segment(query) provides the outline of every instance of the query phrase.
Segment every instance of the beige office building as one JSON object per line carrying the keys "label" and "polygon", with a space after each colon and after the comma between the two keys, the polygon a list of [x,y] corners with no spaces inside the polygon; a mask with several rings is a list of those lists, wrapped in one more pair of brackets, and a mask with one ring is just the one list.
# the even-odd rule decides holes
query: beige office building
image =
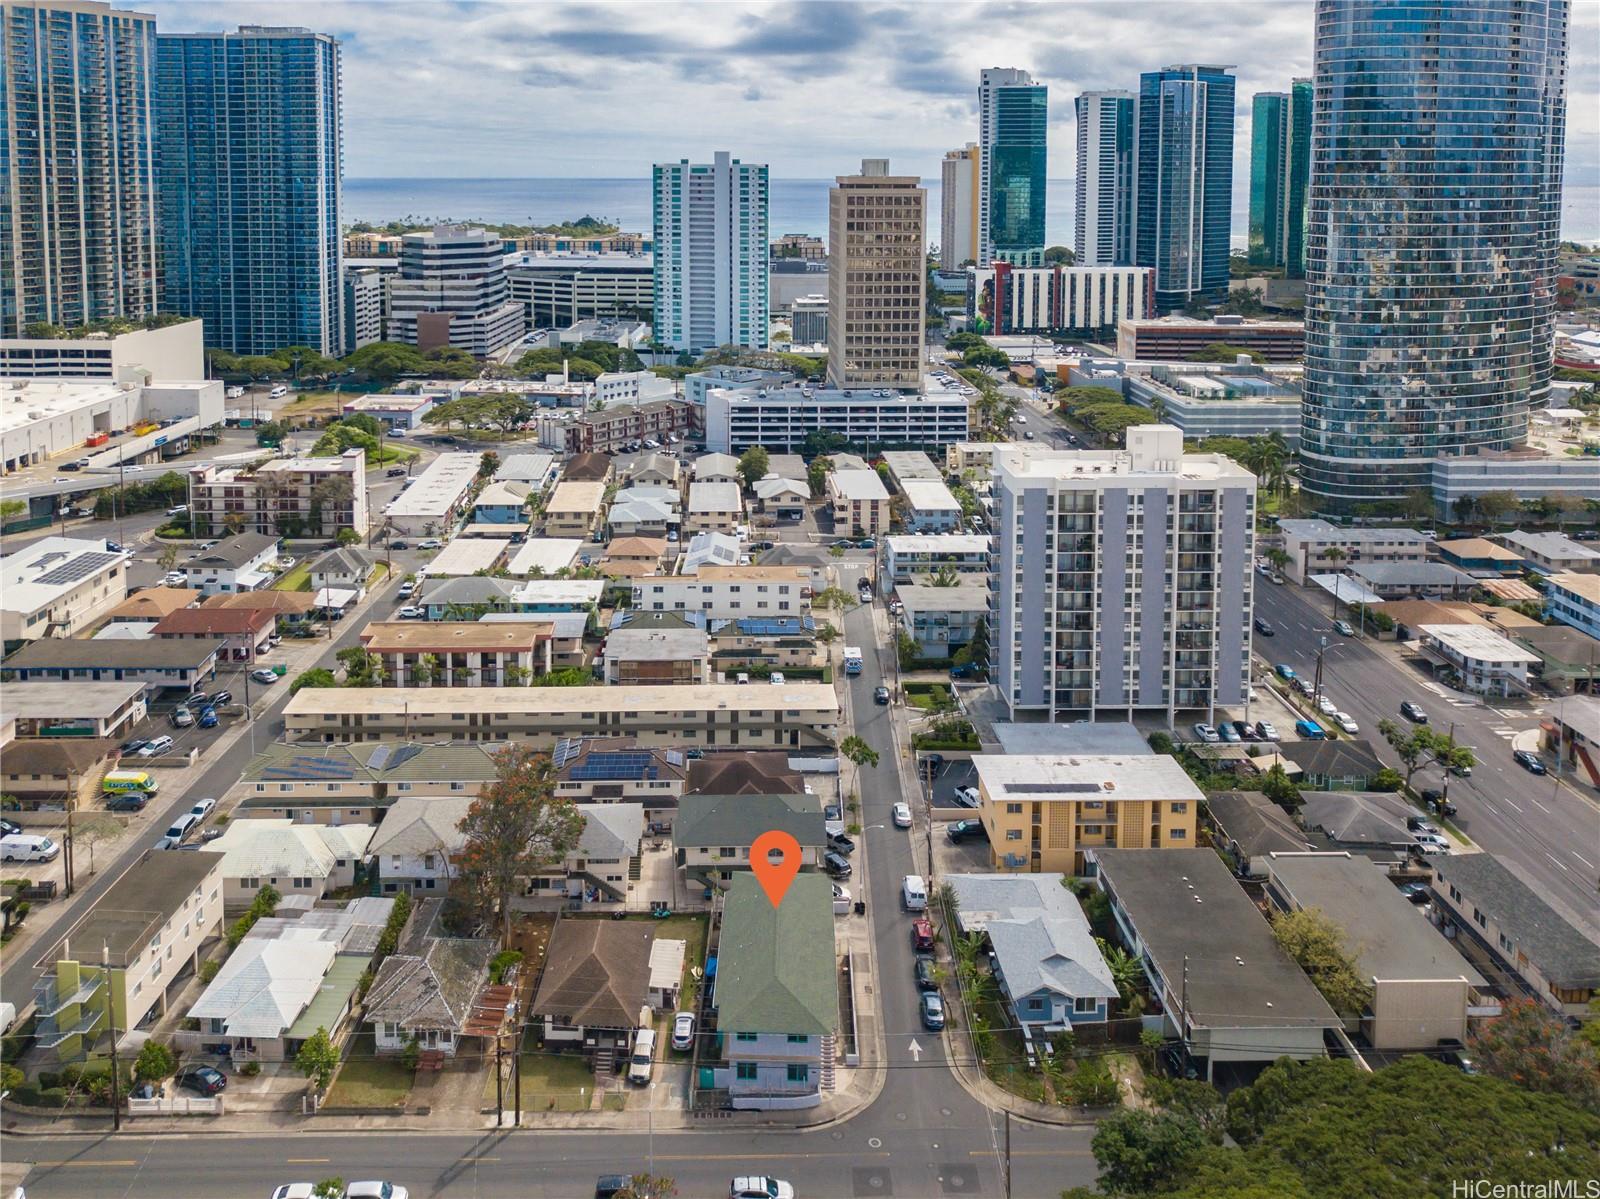
{"label": "beige office building", "polygon": [[829,274],[829,384],[836,388],[888,388],[913,391],[920,387],[925,339],[925,193],[917,176],[890,176],[887,159],[865,159],[859,176],[839,176],[829,196],[830,243]]}

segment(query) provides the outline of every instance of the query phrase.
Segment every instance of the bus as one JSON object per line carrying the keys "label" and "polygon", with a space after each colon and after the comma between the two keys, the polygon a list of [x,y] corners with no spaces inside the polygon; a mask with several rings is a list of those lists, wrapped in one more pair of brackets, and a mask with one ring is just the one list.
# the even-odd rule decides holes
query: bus
{"label": "bus", "polygon": [[102,782],[102,792],[107,795],[137,792],[152,796],[158,789],[158,781],[151,772],[137,770],[112,770],[105,775]]}

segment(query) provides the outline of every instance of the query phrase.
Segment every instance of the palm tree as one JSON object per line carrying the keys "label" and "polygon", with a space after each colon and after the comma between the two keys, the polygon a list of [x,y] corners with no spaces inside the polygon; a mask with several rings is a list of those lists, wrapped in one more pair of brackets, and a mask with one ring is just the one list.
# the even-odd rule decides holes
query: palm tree
{"label": "palm tree", "polygon": [[1338,547],[1331,547],[1323,552],[1323,558],[1334,568],[1333,572],[1335,577],[1334,584],[1331,590],[1333,600],[1331,612],[1332,617],[1336,619],[1338,614],[1338,582],[1339,572],[1337,566],[1349,556],[1344,550]]}
{"label": "palm tree", "polygon": [[1141,985],[1144,980],[1143,970],[1139,960],[1121,948],[1112,944],[1103,938],[1095,938],[1119,994],[1119,1002],[1125,1009],[1136,999],[1141,999]]}

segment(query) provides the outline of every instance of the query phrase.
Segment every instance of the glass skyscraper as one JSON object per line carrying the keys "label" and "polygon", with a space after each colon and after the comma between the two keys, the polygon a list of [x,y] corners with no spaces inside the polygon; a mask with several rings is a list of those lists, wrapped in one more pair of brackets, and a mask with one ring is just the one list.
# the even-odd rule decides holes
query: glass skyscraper
{"label": "glass skyscraper", "polygon": [[981,71],[979,95],[980,143],[979,250],[978,265],[986,265],[997,259],[1025,266],[1041,265],[1044,251],[1047,154],[1048,88],[1034,83],[1029,72],[1010,68],[992,68]]}
{"label": "glass skyscraper", "polygon": [[1133,183],[1135,95],[1125,90],[1082,93],[1075,101],[1077,143],[1076,150],[1075,261],[1078,266],[1127,265],[1133,263]]}
{"label": "glass skyscraper", "polygon": [[92,0],[62,0],[58,3],[0,3],[0,282],[0,336],[17,336],[31,323],[73,327],[105,318],[146,316],[156,311],[158,278],[157,214],[154,169],[155,131],[152,107],[156,61],[156,20],[148,14],[118,10]]}
{"label": "glass skyscraper", "polygon": [[164,35],[159,38],[159,86],[156,90],[164,308],[204,318],[206,343],[238,354],[259,354],[301,344],[333,357],[343,351],[343,290],[340,275],[342,146],[339,42],[304,29],[243,26],[233,33]]}
{"label": "glass skyscraper", "polygon": [[697,354],[726,344],[758,349],[767,347],[769,312],[768,239],[768,166],[744,163],[725,152],[716,152],[711,164],[663,163],[653,167],[654,253],[654,337],[666,347]]}
{"label": "glass skyscraper", "polygon": [[1394,504],[1432,483],[1432,460],[1524,444],[1530,406],[1544,402],[1550,384],[1555,265],[1560,211],[1568,0],[1317,0],[1315,39],[1315,98],[1306,248],[1306,360],[1300,453],[1302,487],[1322,512],[1341,513]]}
{"label": "glass skyscraper", "polygon": [[1250,265],[1282,268],[1289,279],[1304,277],[1303,244],[1306,190],[1308,179],[1312,90],[1310,80],[1296,79],[1290,92],[1259,93],[1253,98],[1248,257]]}
{"label": "glass skyscraper", "polygon": [[1137,113],[1137,167],[1135,264],[1155,268],[1156,307],[1165,310],[1181,307],[1195,297],[1222,300],[1228,288],[1230,212],[1232,190],[1235,82],[1225,65],[1178,65],[1142,74]]}

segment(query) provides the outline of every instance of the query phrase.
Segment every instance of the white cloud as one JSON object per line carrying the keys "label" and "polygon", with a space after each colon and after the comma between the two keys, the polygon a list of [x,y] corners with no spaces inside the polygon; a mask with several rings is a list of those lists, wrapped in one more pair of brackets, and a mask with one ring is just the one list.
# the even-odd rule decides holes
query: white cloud
{"label": "white cloud", "polygon": [[[303,25],[343,40],[346,170],[349,177],[644,177],[651,162],[705,156],[717,148],[770,164],[774,177],[819,178],[854,169],[861,156],[888,156],[901,168],[936,177],[942,152],[974,139],[976,79],[981,66],[1022,65],[1051,88],[1052,178],[1072,175],[1072,98],[1086,88],[1137,88],[1139,72],[1175,62],[1232,62],[1239,82],[1236,172],[1247,167],[1250,96],[1311,72],[1313,10],[1309,0],[1085,0],[1077,3],[863,2],[541,3],[537,4],[242,0],[201,5],[162,0],[136,6],[155,11],[165,32],[228,28],[241,24]],[[1600,185],[1600,5],[1581,0],[1573,5],[1570,40],[1567,177],[1570,184]]]}

